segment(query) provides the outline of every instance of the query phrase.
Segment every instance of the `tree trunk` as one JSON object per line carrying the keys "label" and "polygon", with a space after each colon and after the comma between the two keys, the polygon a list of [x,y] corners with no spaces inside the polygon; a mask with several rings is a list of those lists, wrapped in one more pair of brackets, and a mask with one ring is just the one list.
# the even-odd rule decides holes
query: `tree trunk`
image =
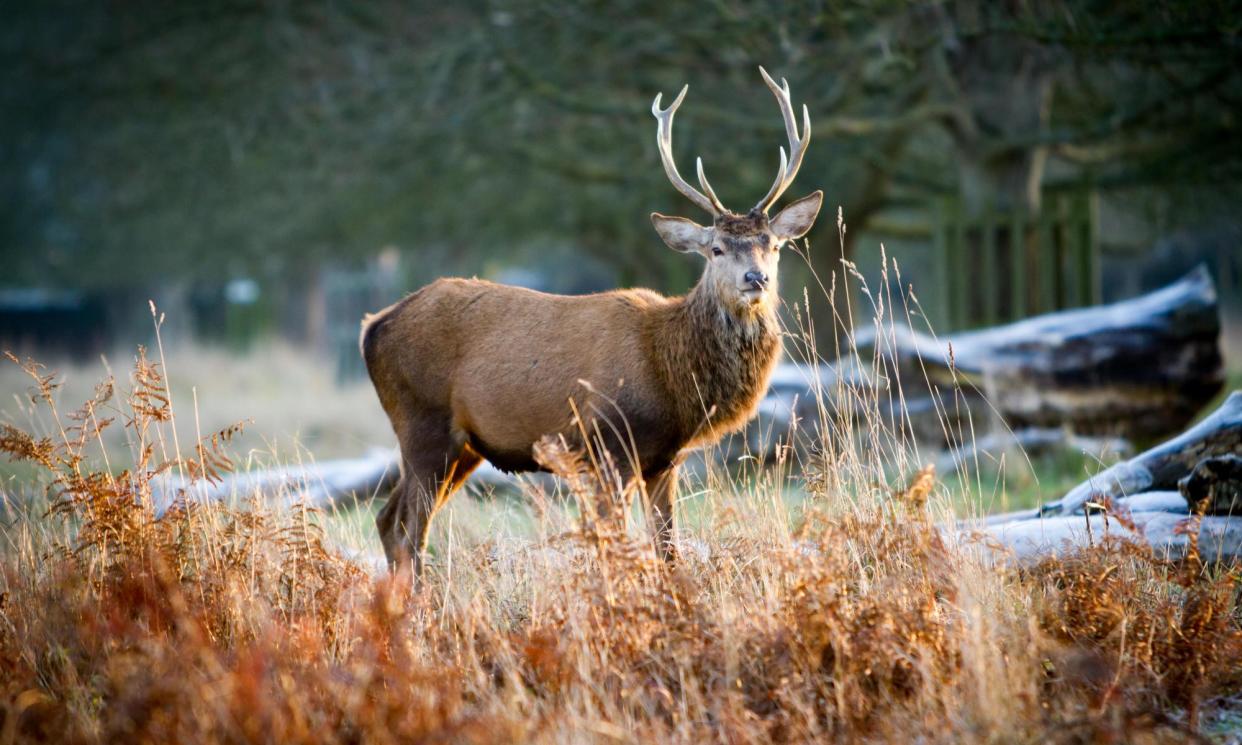
{"label": "tree trunk", "polygon": [[[966,217],[977,217],[987,210],[1022,213],[1031,218],[1039,215],[1040,191],[1046,159],[1046,147],[1030,141],[1030,134],[1045,131],[1049,119],[1053,88],[1053,58],[1039,43],[1016,36],[988,34],[955,36],[948,44],[956,98],[965,111],[951,129],[957,155],[960,196]],[[968,2],[957,5],[955,30],[970,30],[985,22],[984,16],[995,10],[985,3]]]}

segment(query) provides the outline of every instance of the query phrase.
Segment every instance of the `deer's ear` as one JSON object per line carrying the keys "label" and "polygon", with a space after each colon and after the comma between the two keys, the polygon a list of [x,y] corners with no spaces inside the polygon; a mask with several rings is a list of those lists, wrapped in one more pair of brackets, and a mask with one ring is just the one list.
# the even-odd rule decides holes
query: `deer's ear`
{"label": "deer's ear", "polygon": [[773,232],[780,241],[800,238],[806,234],[812,227],[821,208],[823,199],[823,192],[818,190],[811,194],[788,205],[771,221],[770,225]]}
{"label": "deer's ear", "polygon": [[706,255],[712,239],[712,229],[700,225],[686,218],[666,216],[658,213],[651,213],[651,220],[657,232],[669,247],[682,253],[697,252]]}

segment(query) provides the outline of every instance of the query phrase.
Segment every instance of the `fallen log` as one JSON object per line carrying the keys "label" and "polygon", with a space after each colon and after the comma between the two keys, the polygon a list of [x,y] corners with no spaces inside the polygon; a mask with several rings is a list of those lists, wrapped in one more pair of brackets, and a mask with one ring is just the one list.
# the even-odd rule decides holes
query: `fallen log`
{"label": "fallen log", "polygon": [[[1013,521],[986,527],[976,536],[984,546],[999,548],[1020,563],[1052,557],[1064,556],[1100,543],[1107,535],[1150,545],[1158,557],[1175,560],[1184,558],[1189,548],[1192,519],[1188,515],[1157,511],[1132,513],[1128,518],[1138,530],[1134,532],[1106,514],[1080,515]],[[1199,553],[1205,561],[1234,561],[1242,559],[1242,519],[1208,516],[1199,518],[1198,539]]]}
{"label": "fallen log", "polygon": [[[205,481],[189,482],[171,473],[161,478],[156,489],[157,506],[163,510],[179,495],[201,500],[218,500],[231,497],[266,496],[323,507],[351,498],[362,499],[387,493],[399,474],[396,450],[377,449],[360,458],[283,466],[271,469],[234,473],[214,483]],[[985,524],[1031,519],[1044,515],[1075,513],[1088,500],[1099,501],[1147,491],[1178,488],[1178,484],[1205,455],[1242,454],[1242,393],[1233,393],[1219,409],[1186,433],[1130,460],[1114,465],[1070,491],[1064,498],[1039,508],[984,518]],[[782,392],[761,407],[761,417],[744,438],[742,448],[759,458],[789,431],[796,404],[796,395],[783,385]],[[1042,447],[1067,442],[1083,445],[1092,441],[1065,435],[1062,431],[1032,430],[1016,433],[1013,443],[1025,447]],[[494,488],[518,488],[520,480],[485,463],[471,475],[471,484]],[[948,472],[970,453],[960,450],[948,452],[940,465]],[[739,453],[729,450],[721,454],[728,458]],[[1000,448],[1007,443],[998,439],[993,445]],[[1109,447],[1122,447],[1125,443],[1114,443]],[[1208,484],[1206,474],[1200,482]]]}
{"label": "fallen log", "polygon": [[1178,482],[1190,474],[1200,461],[1213,456],[1242,455],[1242,391],[1234,391],[1217,410],[1187,431],[1126,461],[1119,462],[1072,489],[1061,499],[1044,505],[1031,515],[1067,515],[1080,511],[1087,502],[1100,502],[1146,491],[1178,488]]}
{"label": "fallen log", "polygon": [[[959,431],[965,414],[985,422],[993,409],[1011,429],[1067,427],[1080,435],[1120,436],[1135,442],[1148,442],[1181,430],[1223,387],[1224,375],[1219,343],[1220,326],[1215,288],[1205,267],[1201,266],[1180,280],[1155,292],[1115,304],[1052,313],[1003,326],[936,338],[898,326],[857,335],[858,360],[892,360],[903,385],[905,410],[889,412],[896,419],[922,409],[945,419],[948,431]],[[925,426],[914,422],[913,429],[934,437],[943,427],[939,420]]]}
{"label": "fallen log", "polygon": [[320,462],[282,465],[276,468],[230,473],[215,481],[186,479],[175,473],[167,473],[154,484],[154,496],[157,512],[164,512],[177,498],[198,501],[219,501],[236,498],[261,497],[267,499],[283,499],[289,503],[300,503],[318,507],[330,506],[348,497],[364,498],[390,488],[399,474],[396,452],[385,449],[374,449],[363,457]]}
{"label": "fallen log", "polygon": [[[987,525],[1080,513],[1088,503],[1102,504],[1108,501],[1125,502],[1137,495],[1154,492],[1177,492],[1185,487],[1203,491],[1210,482],[1205,472],[1201,473],[1199,482],[1187,482],[1187,487],[1180,486],[1202,460],[1218,456],[1242,454],[1242,391],[1234,391],[1215,411],[1189,430],[1128,460],[1119,462],[1072,488],[1061,498],[1035,508],[987,516],[981,521]],[[1188,503],[1183,490],[1182,499]]]}
{"label": "fallen log", "polygon": [[[386,497],[400,475],[397,450],[375,448],[364,457],[279,466],[274,468],[231,473],[215,481],[185,479],[175,474],[166,474],[155,481],[154,494],[157,511],[162,513],[178,498],[207,502],[256,497],[321,508],[349,504],[351,500],[363,501],[375,497]],[[485,462],[471,474],[470,482],[476,489],[519,488],[522,483],[517,476],[499,470]],[[530,474],[524,478],[538,480],[542,474]]]}
{"label": "fallen log", "polygon": [[1122,498],[1115,502],[1116,508],[1126,514],[1141,512],[1164,512],[1182,515],[1190,515],[1190,506],[1181,493],[1173,491],[1153,491]]}
{"label": "fallen log", "polygon": [[984,544],[1001,550],[1019,561],[1055,556],[1090,546],[1108,535],[1149,545],[1161,556],[1177,560],[1185,556],[1195,524],[1198,528],[1200,555],[1207,560],[1234,561],[1242,557],[1242,390],[1232,393],[1218,409],[1186,432],[1129,460],[1118,463],[1070,490],[1063,498],[1034,509],[990,516],[980,522],[959,524],[959,528],[980,538]]}

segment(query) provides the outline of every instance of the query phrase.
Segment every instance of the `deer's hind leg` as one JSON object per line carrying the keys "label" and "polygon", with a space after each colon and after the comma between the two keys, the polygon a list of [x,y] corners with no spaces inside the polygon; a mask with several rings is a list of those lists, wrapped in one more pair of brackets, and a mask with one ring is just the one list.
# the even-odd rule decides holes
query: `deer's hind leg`
{"label": "deer's hind leg", "polygon": [[377,515],[376,523],[390,567],[395,568],[403,563],[412,563],[415,576],[421,574],[431,521],[437,509],[442,506],[481,461],[481,457],[466,445],[463,438],[453,436],[448,417],[423,416],[404,423],[398,434],[402,458],[402,476],[386,504]]}

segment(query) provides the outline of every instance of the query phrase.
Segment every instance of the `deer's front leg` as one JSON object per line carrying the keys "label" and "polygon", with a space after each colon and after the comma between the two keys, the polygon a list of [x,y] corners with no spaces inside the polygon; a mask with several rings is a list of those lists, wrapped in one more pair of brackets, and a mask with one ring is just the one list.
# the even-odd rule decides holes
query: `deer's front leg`
{"label": "deer's front leg", "polygon": [[672,561],[677,557],[674,541],[675,519],[674,506],[677,491],[679,463],[673,463],[667,467],[651,474],[646,478],[647,488],[651,506],[650,519],[657,552],[664,561]]}

